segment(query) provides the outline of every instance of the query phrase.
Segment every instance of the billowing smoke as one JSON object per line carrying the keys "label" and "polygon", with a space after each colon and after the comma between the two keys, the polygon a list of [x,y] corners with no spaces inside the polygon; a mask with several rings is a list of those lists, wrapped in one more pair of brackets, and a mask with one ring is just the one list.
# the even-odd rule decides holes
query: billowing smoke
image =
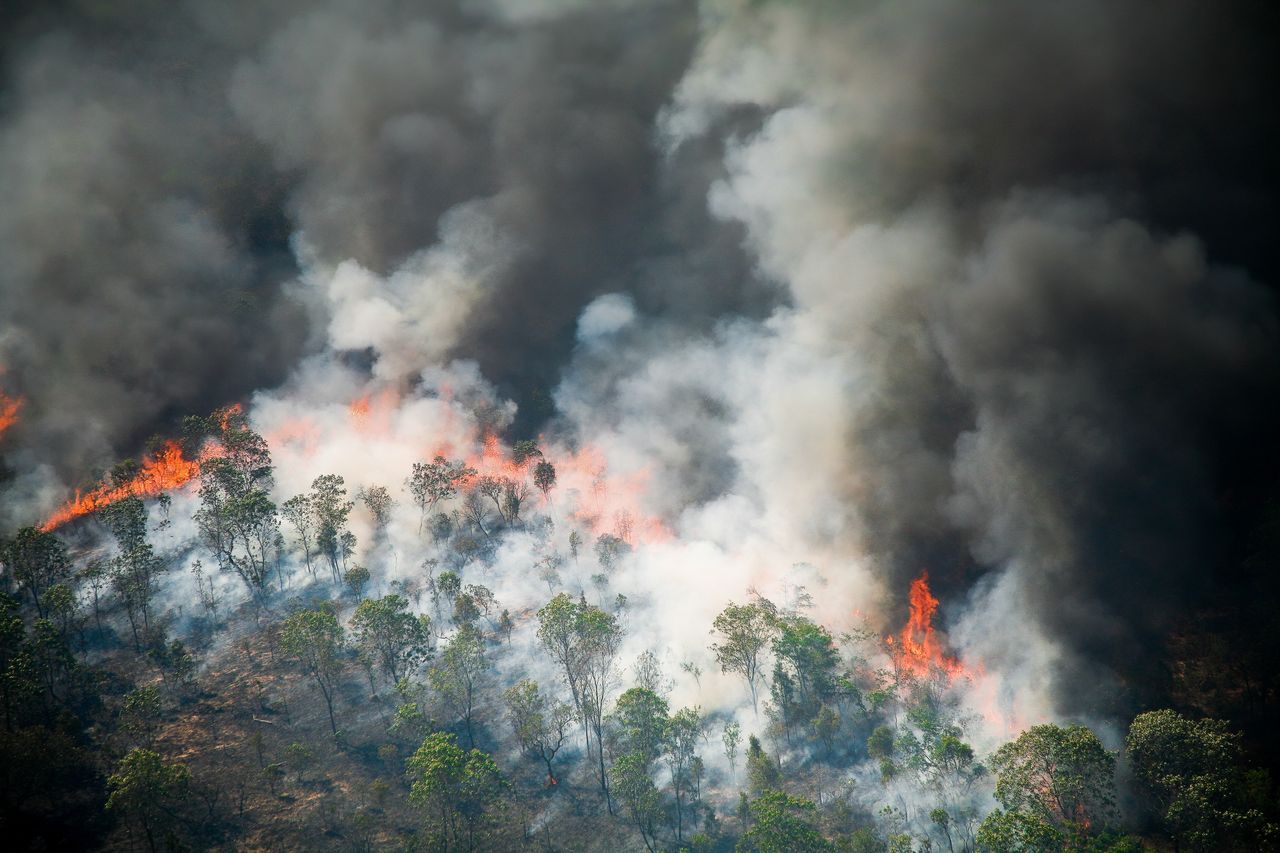
{"label": "billowing smoke", "polygon": [[[1263,90],[1268,26],[1248,4],[847,2],[335,2],[138,5],[34,10],[6,30],[0,127],[0,352],[6,388],[25,397],[22,419],[0,446],[13,470],[8,517],[29,520],[55,502],[50,469],[72,483],[189,411],[240,398],[274,451],[281,500],[324,472],[398,491],[414,460],[478,452],[484,435],[536,436],[564,473],[563,507],[602,533],[624,524],[639,544],[604,587],[580,571],[583,591],[632,599],[630,654],[658,647],[672,663],[706,661],[706,630],[717,609],[754,586],[780,598],[804,585],[816,597],[815,617],[840,629],[866,613],[879,630],[901,623],[909,579],[929,570],[956,648],[998,676],[1025,716],[1106,716],[1121,710],[1172,624],[1208,588],[1232,538],[1224,496],[1246,494],[1275,458],[1260,442],[1276,425],[1266,399],[1277,373],[1273,251],[1275,143]],[[505,538],[485,572],[500,598],[533,607],[546,588],[528,566],[546,544],[531,533]],[[385,542],[362,529],[363,558],[402,580],[432,556],[404,494]],[[739,684],[715,676],[678,687],[681,700],[744,708]]]}

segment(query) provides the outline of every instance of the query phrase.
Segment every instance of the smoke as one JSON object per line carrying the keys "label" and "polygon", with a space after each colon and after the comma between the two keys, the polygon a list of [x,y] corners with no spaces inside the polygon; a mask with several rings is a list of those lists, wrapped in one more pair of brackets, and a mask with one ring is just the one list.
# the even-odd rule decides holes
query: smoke
{"label": "smoke", "polygon": [[956,649],[994,675],[971,699],[1028,722],[1059,715],[1105,719],[1138,701],[1169,628],[1212,586],[1213,567],[1229,556],[1232,528],[1223,494],[1248,492],[1274,461],[1268,392],[1277,374],[1274,248],[1276,139],[1263,86],[1270,23],[1247,4],[1140,3],[780,2],[333,2],[318,4],[200,4],[33,11],[7,31],[0,124],[0,351],[8,390],[28,400],[2,448],[18,475],[7,491],[15,520],[48,509],[55,478],[74,483],[182,414],[241,398],[273,449],[279,499],[303,491],[318,473],[341,473],[350,489],[385,484],[400,501],[383,542],[362,510],[355,523],[365,561],[379,564],[383,583],[415,577],[442,552],[424,538],[402,482],[416,460],[482,454],[485,435],[537,436],[562,478],[548,512],[556,532],[507,535],[468,569],[527,618],[548,591],[531,564],[568,548],[574,524],[597,534],[632,525],[638,546],[600,583],[590,554],[562,568],[564,587],[629,601],[627,661],[647,648],[703,668],[700,684],[678,677],[673,702],[745,713],[747,694],[708,660],[706,632],[716,612],[754,587],[779,599],[803,584],[814,597],[814,617],[840,631],[866,613],[878,630],[901,624],[908,581],[928,568]]}

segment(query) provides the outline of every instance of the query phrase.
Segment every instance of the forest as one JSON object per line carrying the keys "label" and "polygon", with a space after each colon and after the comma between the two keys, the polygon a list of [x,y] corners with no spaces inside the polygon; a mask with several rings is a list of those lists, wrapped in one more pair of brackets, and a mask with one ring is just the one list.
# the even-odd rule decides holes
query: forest
{"label": "forest", "polygon": [[1260,853],[1280,850],[1280,128],[1280,4],[1250,0],[0,0],[0,851],[562,853]]}
{"label": "forest", "polygon": [[[1234,713],[1256,721],[1274,713],[1275,663],[1251,673],[1262,683],[1215,690],[1201,671],[1243,654],[1248,635],[1211,632],[1169,650],[1181,703],[1135,715],[1114,749],[1086,725],[1032,724],[987,751],[974,746],[975,712],[958,687],[978,677],[941,650],[932,622],[937,605],[923,577],[913,586],[911,621],[896,638],[858,627],[838,632],[810,618],[811,597],[801,586],[779,604],[752,590],[726,601],[706,630],[709,658],[750,697],[751,724],[720,708],[672,703],[675,680],[701,687],[702,667],[647,649],[631,660],[622,655],[631,604],[610,578],[640,543],[625,515],[605,520],[612,532],[592,533],[593,517],[552,516],[557,464],[530,440],[497,450],[491,440],[480,465],[500,459],[500,475],[440,456],[414,464],[403,483],[349,491],[340,475],[318,474],[307,491],[275,505],[271,451],[237,406],[188,421],[178,450],[202,461],[178,502],[133,462],[110,471],[101,500],[71,507],[76,517],[22,530],[0,544],[3,579],[3,831],[12,849],[337,850],[1037,851],[1262,850],[1278,842],[1274,781],[1257,759],[1269,735],[1211,715]],[[533,542],[522,569],[546,587],[541,605],[512,608],[485,586],[503,540],[517,535]],[[387,525],[398,503],[406,503],[433,557],[392,577]],[[375,562],[356,564],[352,512],[366,514]],[[181,508],[189,505],[199,541],[183,544],[169,535]],[[191,601],[164,594],[166,578],[186,560]]]}

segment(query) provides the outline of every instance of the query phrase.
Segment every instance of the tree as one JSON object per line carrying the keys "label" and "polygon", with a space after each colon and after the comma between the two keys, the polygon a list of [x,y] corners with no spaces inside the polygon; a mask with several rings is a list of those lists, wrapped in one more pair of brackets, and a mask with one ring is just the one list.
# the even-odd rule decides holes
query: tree
{"label": "tree", "polygon": [[778,788],[781,784],[781,773],[777,765],[763,749],[759,739],[754,735],[749,735],[746,767],[749,785],[752,792],[758,795],[767,790]]}
{"label": "tree", "polygon": [[335,584],[341,580],[340,564],[344,563],[354,543],[354,536],[345,544],[344,539],[349,532],[346,527],[354,502],[346,499],[347,495],[344,478],[339,475],[325,474],[317,477],[312,483],[310,499],[316,521],[318,551],[328,559]]}
{"label": "tree", "polygon": [[362,488],[358,491],[356,496],[369,510],[374,519],[375,530],[379,536],[385,535],[385,531],[390,521],[391,512],[395,505],[395,501],[386,487],[377,485]]}
{"label": "tree", "polygon": [[557,785],[553,762],[567,738],[569,727],[573,719],[573,708],[567,703],[544,696],[536,683],[528,679],[523,679],[504,693],[508,716],[516,739],[526,756],[542,761],[546,768],[548,785]]}
{"label": "tree", "polygon": [[[135,497],[129,497],[104,507],[99,513],[117,541],[118,553],[111,561],[109,570],[112,584],[125,605],[136,647],[140,649],[145,639],[150,639],[150,603],[154,593],[155,579],[164,567],[164,563],[155,552],[147,537],[147,513],[143,502]],[[139,635],[139,623],[143,631]]]}
{"label": "tree", "polygon": [[536,441],[528,439],[516,441],[512,450],[512,460],[516,466],[522,467],[526,465],[528,461],[535,457],[542,458],[542,452],[538,447]]}
{"label": "tree", "polygon": [[985,820],[979,830],[979,838],[1003,837],[1023,840],[1024,848],[997,848],[1034,850],[1041,840],[1072,836],[1082,837],[1103,830],[1111,820],[1114,800],[1114,758],[1090,729],[1077,725],[1065,727],[1048,724],[1031,727],[1014,741],[1001,746],[989,761],[996,776],[995,798],[1004,806]]}
{"label": "tree", "polygon": [[643,755],[636,753],[627,753],[620,756],[610,769],[610,777],[619,802],[640,833],[647,850],[653,853],[657,851],[657,827],[662,815],[661,799],[649,773],[648,764]]}
{"label": "tree", "polygon": [[1266,791],[1267,785],[1250,785],[1250,775],[1241,767],[1242,750],[1240,733],[1232,731],[1226,721],[1210,719],[1190,720],[1169,709],[1139,714],[1131,724],[1125,745],[1136,781],[1177,850],[1253,850],[1264,849],[1276,840],[1278,830],[1265,819],[1266,797],[1254,791]]}
{"label": "tree", "polygon": [[12,539],[0,540],[0,562],[30,595],[39,616],[45,616],[45,610],[42,597],[46,589],[68,577],[72,566],[64,545],[54,534],[41,531],[33,527],[21,528]]}
{"label": "tree", "polygon": [[617,700],[614,710],[609,719],[614,752],[621,754],[639,755],[644,761],[646,769],[663,754],[667,732],[668,702],[659,694],[648,687],[633,687],[624,692]]}
{"label": "tree", "polygon": [[202,423],[215,434],[218,454],[201,461],[201,507],[195,516],[202,537],[217,559],[220,570],[236,571],[254,596],[261,597],[266,586],[270,568],[270,552],[277,542],[278,520],[276,508],[269,495],[273,484],[271,455],[266,440],[248,427],[246,417],[237,407],[216,412]]}
{"label": "tree", "polygon": [[697,784],[694,778],[695,763],[701,763],[696,754],[697,745],[703,734],[704,719],[698,707],[681,709],[667,721],[664,740],[665,755],[670,773],[676,808],[676,843],[683,843],[684,816],[688,798]]}
{"label": "tree", "polygon": [[726,757],[730,765],[731,776],[736,776],[736,764],[741,735],[741,725],[735,720],[725,724],[722,738]]}
{"label": "tree", "polygon": [[414,463],[411,476],[405,481],[415,502],[420,508],[419,534],[426,516],[442,501],[457,496],[460,486],[476,474],[475,469],[470,468],[460,461],[451,462],[438,454],[431,463],[421,462]]}
{"label": "tree", "polygon": [[533,470],[533,481],[535,486],[544,496],[544,500],[549,501],[549,493],[555,487],[557,479],[556,469],[550,461],[540,460]]}
{"label": "tree", "polygon": [[825,629],[804,617],[795,616],[777,621],[778,632],[773,640],[772,648],[775,659],[771,689],[773,700],[789,738],[794,724],[798,722],[808,723],[815,719],[823,705],[836,691],[839,657],[833,638]]}
{"label": "tree", "polygon": [[285,621],[281,636],[281,644],[287,653],[294,657],[305,672],[313,678],[325,701],[333,735],[337,734],[334,704],[338,684],[346,663],[344,654],[346,649],[344,630],[330,610],[306,610],[294,614]]}
{"label": "tree", "polygon": [[622,630],[615,616],[581,599],[577,602],[562,592],[540,610],[538,636],[544,647],[561,666],[577,711],[587,733],[588,756],[594,745],[598,776],[607,806],[612,813],[603,746],[604,708],[615,679],[614,664],[622,639]]}
{"label": "tree", "polygon": [[438,692],[448,705],[464,722],[469,745],[474,745],[473,714],[476,696],[481,680],[488,668],[484,650],[483,640],[475,629],[468,625],[463,625],[444,647],[438,663],[429,670],[429,680],[432,688]]}
{"label": "tree", "polygon": [[369,571],[365,566],[355,565],[345,571],[343,575],[343,581],[355,599],[361,600],[362,594],[365,588],[368,584],[371,576]]}
{"label": "tree", "polygon": [[709,645],[724,673],[738,673],[746,680],[753,700],[753,706],[758,712],[758,688],[761,676],[761,659],[764,651],[777,632],[777,616],[775,607],[765,599],[744,605],[729,604],[713,621],[713,633],[719,633],[720,640]]}
{"label": "tree", "polygon": [[430,658],[430,620],[426,615],[415,616],[408,611],[408,601],[400,595],[391,594],[378,599],[367,599],[360,602],[351,621],[356,646],[369,660],[373,661],[388,683],[393,685],[410,676]]}
{"label": "tree", "polygon": [[531,493],[527,484],[522,480],[506,479],[503,484],[503,494],[501,512],[507,524],[514,524],[520,521],[520,512],[529,499]]}
{"label": "tree", "polygon": [[126,820],[140,828],[152,853],[157,851],[157,833],[174,824],[174,806],[186,796],[190,782],[190,775],[184,764],[166,764],[160,755],[148,749],[135,748],[124,757],[108,780],[107,810],[120,813]]}
{"label": "tree", "polygon": [[120,711],[122,727],[132,736],[148,746],[153,745],[155,732],[163,713],[162,703],[160,693],[156,686],[150,685],[136,689],[125,696]]}
{"label": "tree", "polygon": [[299,494],[285,501],[281,508],[283,517],[291,524],[296,533],[298,543],[302,548],[307,569],[314,579],[315,573],[313,562],[313,539],[315,531],[316,519],[311,494]]}
{"label": "tree", "polygon": [[438,731],[428,736],[406,763],[407,775],[412,781],[409,797],[411,803],[426,813],[429,838],[432,846],[445,851],[460,847],[465,850],[494,849],[485,844],[486,820],[509,786],[491,756],[474,748],[466,753],[459,747],[453,734]]}
{"label": "tree", "polygon": [[738,851],[758,851],[764,853],[783,851],[790,853],[820,853],[834,849],[815,827],[816,805],[811,801],[774,790],[765,790],[749,804],[750,827],[734,848]]}
{"label": "tree", "polygon": [[606,533],[597,538],[594,548],[600,566],[607,572],[612,571],[624,554],[631,549],[625,540],[612,534]]}

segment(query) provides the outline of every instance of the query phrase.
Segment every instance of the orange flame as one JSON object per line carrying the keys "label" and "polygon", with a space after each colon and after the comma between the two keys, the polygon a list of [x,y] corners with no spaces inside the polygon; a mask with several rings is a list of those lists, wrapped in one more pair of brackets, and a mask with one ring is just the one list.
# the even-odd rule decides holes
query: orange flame
{"label": "orange flame", "polygon": [[198,476],[200,472],[200,462],[186,458],[177,442],[168,441],[158,455],[144,457],[140,471],[129,481],[119,486],[104,483],[82,495],[78,490],[75,496],[40,525],[41,531],[48,532],[76,518],[89,514],[128,497],[152,497],[181,486]]}
{"label": "orange flame", "polygon": [[9,397],[0,391],[0,437],[18,421],[18,413],[24,402],[23,397]]}
{"label": "orange flame", "polygon": [[943,646],[933,626],[933,620],[939,605],[938,599],[932,594],[928,584],[928,576],[926,572],[911,583],[909,598],[910,613],[907,623],[897,637],[891,635],[885,638],[898,670],[926,679],[938,673],[944,674],[949,681],[967,674],[963,665],[959,660],[944,653]]}

